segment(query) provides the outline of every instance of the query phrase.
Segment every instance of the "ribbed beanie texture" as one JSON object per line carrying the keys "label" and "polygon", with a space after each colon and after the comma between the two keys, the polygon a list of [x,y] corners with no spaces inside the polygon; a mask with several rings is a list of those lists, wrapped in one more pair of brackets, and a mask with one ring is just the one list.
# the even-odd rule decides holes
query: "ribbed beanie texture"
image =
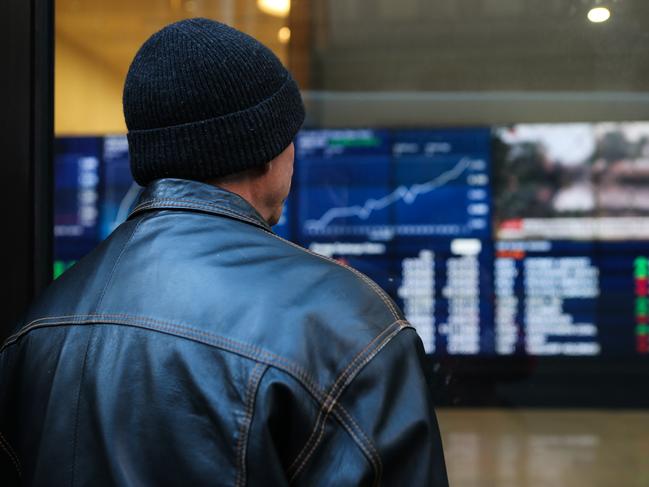
{"label": "ribbed beanie texture", "polygon": [[203,18],[194,18],[170,24],[149,38],[138,51],[127,74],[123,96],[123,107],[127,126],[131,169],[134,179],[143,186],[155,179],[166,177],[202,180],[230,175],[271,161],[290,144],[304,121],[304,108],[297,84],[275,55],[257,40],[224,24]]}

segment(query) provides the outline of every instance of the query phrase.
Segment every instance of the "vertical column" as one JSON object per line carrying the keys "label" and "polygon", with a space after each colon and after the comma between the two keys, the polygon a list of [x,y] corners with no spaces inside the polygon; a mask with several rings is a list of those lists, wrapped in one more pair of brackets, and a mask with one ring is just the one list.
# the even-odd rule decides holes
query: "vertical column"
{"label": "vertical column", "polygon": [[645,354],[649,353],[649,288],[648,284],[649,274],[649,260],[645,257],[637,257],[634,262],[635,296],[636,349],[639,354]]}
{"label": "vertical column", "polygon": [[53,85],[53,1],[3,0],[0,4],[0,49],[2,53],[2,71],[4,75],[0,77],[0,92],[4,94],[0,116],[0,152],[3,162],[0,166],[0,192],[3,198],[3,227],[5,234],[3,249],[5,278],[1,290],[4,301],[2,325],[0,323],[0,342],[9,333],[30,302],[52,279],[52,181]]}

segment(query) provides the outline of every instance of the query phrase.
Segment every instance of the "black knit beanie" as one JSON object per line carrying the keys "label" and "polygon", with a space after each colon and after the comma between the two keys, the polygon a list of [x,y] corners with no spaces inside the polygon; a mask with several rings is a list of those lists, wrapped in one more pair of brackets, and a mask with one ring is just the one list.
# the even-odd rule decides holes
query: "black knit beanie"
{"label": "black knit beanie", "polygon": [[203,18],[194,18],[170,24],[149,38],[138,51],[127,74],[123,96],[123,107],[127,126],[131,169],[134,179],[143,186],[155,179],[167,177],[201,180],[226,176],[269,162],[282,152],[292,141],[304,120],[305,112],[297,84],[275,55],[257,40],[224,24]]}

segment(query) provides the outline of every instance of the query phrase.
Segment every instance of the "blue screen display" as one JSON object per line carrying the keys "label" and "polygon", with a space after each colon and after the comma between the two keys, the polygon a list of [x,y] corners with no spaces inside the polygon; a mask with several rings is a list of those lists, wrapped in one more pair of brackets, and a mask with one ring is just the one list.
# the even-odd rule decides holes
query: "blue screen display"
{"label": "blue screen display", "polygon": [[453,130],[402,131],[349,130],[303,131],[296,140],[296,193],[294,197],[298,207],[296,240],[303,246],[346,263],[369,275],[401,305],[411,323],[417,328],[428,352],[467,354],[491,353],[494,347],[490,329],[480,324],[493,321],[491,304],[484,298],[493,293],[489,277],[492,273],[493,247],[491,240],[489,173],[490,169],[490,131],[486,129],[457,129]]}
{"label": "blue screen display", "polygon": [[[417,330],[428,353],[436,355],[628,356],[649,353],[649,123],[608,124],[519,125],[514,127],[413,130],[364,129],[302,130],[295,139],[296,156],[292,190],[274,232],[313,251],[353,267],[368,275],[392,296]],[[56,255],[59,274],[70,263],[82,257],[126,218],[141,189],[130,177],[126,137],[120,136],[56,139]]]}
{"label": "blue screen display", "polygon": [[86,138],[60,138],[55,141],[55,194],[54,241],[56,259],[62,262],[70,263],[89,252],[99,242],[99,227],[101,170],[102,138],[96,137]]}

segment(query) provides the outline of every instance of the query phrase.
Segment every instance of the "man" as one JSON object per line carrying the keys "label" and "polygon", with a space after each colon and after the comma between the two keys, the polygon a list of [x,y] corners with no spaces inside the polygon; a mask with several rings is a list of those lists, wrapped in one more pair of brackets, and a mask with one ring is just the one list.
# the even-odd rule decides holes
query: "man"
{"label": "man", "polygon": [[29,485],[66,485],[391,486],[443,485],[447,484],[440,438],[426,379],[422,371],[423,350],[419,338],[389,297],[364,275],[278,238],[270,228],[280,217],[282,204],[289,192],[293,163],[293,139],[305,117],[298,87],[276,57],[255,39],[222,24],[204,19],[191,19],[167,26],[144,43],[130,67],[123,92],[133,176],[145,189],[131,216],[107,240],[54,283],[29,312],[25,325],[5,342],[0,355],[0,443],[4,466]]}

